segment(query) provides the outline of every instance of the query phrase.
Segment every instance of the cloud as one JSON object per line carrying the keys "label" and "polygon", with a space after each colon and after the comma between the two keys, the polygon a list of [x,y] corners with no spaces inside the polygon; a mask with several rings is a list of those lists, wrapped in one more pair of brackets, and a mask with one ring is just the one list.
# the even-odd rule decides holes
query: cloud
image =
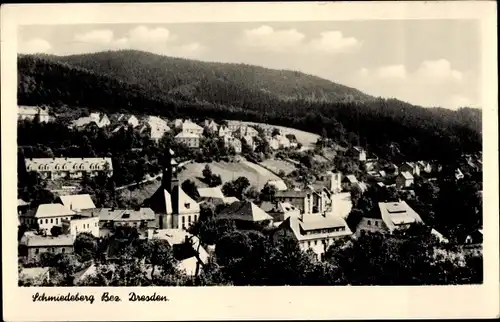
{"label": "cloud", "polygon": [[49,42],[41,38],[34,38],[27,41],[21,41],[18,45],[18,52],[24,54],[46,53],[51,49],[51,46]]}
{"label": "cloud", "polygon": [[321,33],[319,38],[316,38],[310,41],[309,46],[315,51],[329,53],[346,53],[359,48],[362,43],[355,38],[351,37],[344,37],[341,31],[327,31]]}
{"label": "cloud", "polygon": [[293,52],[306,54],[313,53],[333,54],[350,52],[361,46],[361,42],[355,38],[351,37],[346,37],[339,31],[327,31],[323,32],[317,37],[306,42],[306,35],[294,29],[288,29],[276,30],[266,24],[256,28],[244,30],[241,39],[238,40],[239,45],[250,48],[254,48],[276,52]]}
{"label": "cloud", "polygon": [[[376,96],[389,97],[394,97],[415,104],[430,107],[435,106],[439,106],[451,109],[465,106],[478,107],[475,90],[470,84],[475,76],[466,74],[453,68],[450,62],[445,59],[439,59],[437,60],[426,60],[421,62],[415,70],[409,71],[404,65],[400,64],[381,66],[377,68],[368,69],[364,67],[359,69],[348,82],[351,86],[356,87],[363,91]],[[472,79],[470,81],[465,75]]]}
{"label": "cloud", "polygon": [[245,46],[266,49],[272,51],[276,51],[280,52],[289,50],[301,45],[305,35],[299,32],[295,29],[279,30],[274,30],[271,26],[264,25],[257,28],[245,30],[240,43]]}
{"label": "cloud", "polygon": [[76,34],[74,37],[75,41],[84,43],[99,44],[108,44],[112,42],[113,40],[113,30],[103,29],[101,30],[93,30],[89,32],[81,34]]}
{"label": "cloud", "polygon": [[206,48],[197,42],[185,43],[179,43],[175,41],[179,38],[166,28],[150,28],[146,26],[138,26],[129,30],[122,36],[118,36],[110,29],[98,29],[74,35],[74,42],[69,50],[62,52],[58,52],[58,54],[72,54],[94,52],[109,50],[128,49],[141,50],[163,55],[195,58]]}

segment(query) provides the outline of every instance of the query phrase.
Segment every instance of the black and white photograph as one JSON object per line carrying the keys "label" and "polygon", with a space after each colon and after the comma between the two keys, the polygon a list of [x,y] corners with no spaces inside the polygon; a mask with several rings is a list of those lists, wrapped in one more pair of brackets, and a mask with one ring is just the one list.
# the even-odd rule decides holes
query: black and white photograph
{"label": "black and white photograph", "polygon": [[[392,19],[369,20],[307,20],[151,22],[101,22],[24,24],[16,27],[17,105],[2,107],[17,110],[17,127],[9,139],[17,141],[17,224],[4,228],[18,233],[6,242],[17,245],[17,287],[49,290],[61,287],[90,287],[391,286],[482,285],[485,280],[484,242],[485,216],[498,217],[498,212],[487,213],[482,192],[488,188],[483,179],[483,125],[486,100],[484,94],[483,28],[480,19]],[[155,293],[135,293],[138,301],[169,301],[155,288]],[[47,294],[35,293],[32,301],[47,301]]]}

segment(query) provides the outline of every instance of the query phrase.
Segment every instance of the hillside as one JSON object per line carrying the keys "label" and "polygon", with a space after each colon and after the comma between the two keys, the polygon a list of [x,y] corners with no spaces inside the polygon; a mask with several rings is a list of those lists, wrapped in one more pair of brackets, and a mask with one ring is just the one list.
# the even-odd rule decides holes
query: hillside
{"label": "hillside", "polygon": [[110,113],[117,112],[128,112],[176,117],[231,119],[267,123],[291,127],[328,136],[343,145],[360,143],[378,154],[385,154],[394,142],[405,158],[449,158],[460,152],[481,150],[481,110],[464,108],[456,111],[442,109],[427,109],[392,99],[376,99],[351,88],[313,76],[291,71],[281,71],[240,64],[211,63],[168,57],[137,51],[116,51],[64,57],[44,55],[40,56],[22,55],[18,58],[19,93],[18,98],[19,104],[30,105],[44,104],[56,107],[55,111],[85,107]]}

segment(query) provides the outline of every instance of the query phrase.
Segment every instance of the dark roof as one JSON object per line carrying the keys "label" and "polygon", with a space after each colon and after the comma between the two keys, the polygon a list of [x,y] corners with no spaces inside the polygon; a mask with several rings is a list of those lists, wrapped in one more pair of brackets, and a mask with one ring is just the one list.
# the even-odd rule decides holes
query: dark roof
{"label": "dark roof", "polygon": [[305,198],[307,194],[307,192],[305,191],[285,190],[287,191],[277,191],[274,196],[280,198],[278,197],[295,198]]}

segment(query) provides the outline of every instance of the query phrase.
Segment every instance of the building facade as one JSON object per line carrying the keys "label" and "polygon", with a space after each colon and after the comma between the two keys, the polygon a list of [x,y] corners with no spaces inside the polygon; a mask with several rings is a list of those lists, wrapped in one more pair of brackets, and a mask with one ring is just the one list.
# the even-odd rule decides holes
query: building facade
{"label": "building facade", "polygon": [[102,157],[104,158],[33,158],[25,159],[26,170],[29,172],[38,172],[43,179],[53,180],[62,179],[79,179],[86,175],[93,177],[100,173],[104,173],[110,177],[111,177],[113,173],[112,158]]}

